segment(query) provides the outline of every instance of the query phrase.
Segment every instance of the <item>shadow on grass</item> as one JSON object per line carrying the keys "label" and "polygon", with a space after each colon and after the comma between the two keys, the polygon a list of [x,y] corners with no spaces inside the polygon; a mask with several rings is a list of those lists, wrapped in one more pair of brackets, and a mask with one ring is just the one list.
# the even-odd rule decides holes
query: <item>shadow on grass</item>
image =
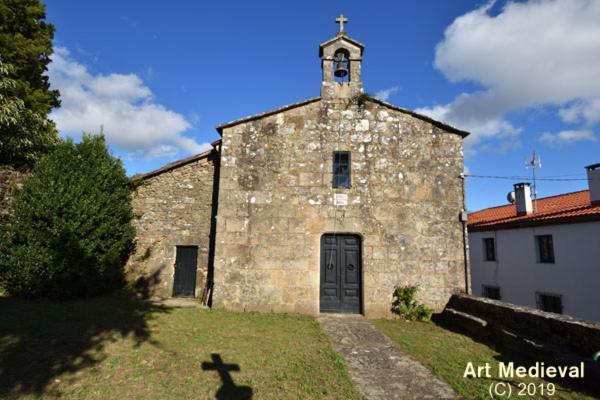
{"label": "shadow on grass", "polygon": [[30,394],[39,395],[51,391],[48,387],[58,375],[65,373],[73,373],[101,362],[105,357],[102,352],[105,345],[130,335],[136,346],[151,340],[148,322],[158,313],[170,312],[168,308],[137,301],[124,294],[115,295],[79,301],[61,302],[0,298],[0,398]]}
{"label": "shadow on grass", "polygon": [[229,371],[240,371],[240,368],[238,364],[226,364],[224,363],[220,354],[213,353],[211,355],[212,363],[208,362],[202,362],[202,369],[208,371],[217,371],[222,382],[222,385],[216,394],[215,398],[218,400],[251,400],[253,395],[253,391],[251,387],[247,386],[240,386],[236,385],[231,376]]}

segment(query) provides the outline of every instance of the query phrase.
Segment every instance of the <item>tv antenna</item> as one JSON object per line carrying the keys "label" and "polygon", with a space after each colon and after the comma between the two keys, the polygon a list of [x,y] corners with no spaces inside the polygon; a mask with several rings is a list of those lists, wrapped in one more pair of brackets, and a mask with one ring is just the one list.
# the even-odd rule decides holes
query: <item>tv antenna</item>
{"label": "tv antenna", "polygon": [[525,161],[525,168],[531,168],[532,172],[533,190],[533,199],[534,197],[533,206],[533,211],[537,213],[537,196],[538,196],[536,176],[536,168],[541,168],[542,165],[540,156],[534,150],[531,159]]}

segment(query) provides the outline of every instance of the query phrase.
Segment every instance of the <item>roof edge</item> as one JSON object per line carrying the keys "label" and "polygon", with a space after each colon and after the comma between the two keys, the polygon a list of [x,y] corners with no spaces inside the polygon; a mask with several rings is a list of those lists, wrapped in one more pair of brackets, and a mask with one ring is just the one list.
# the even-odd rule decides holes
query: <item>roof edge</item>
{"label": "roof edge", "polygon": [[[216,129],[221,136],[223,129],[243,123],[269,116],[281,112],[315,102],[321,100],[321,96],[317,96],[308,99],[293,103],[271,110],[230,121],[217,126]],[[374,97],[369,97],[370,100],[376,103],[422,120],[431,124],[450,133],[454,133],[459,135],[463,138],[467,137],[470,133],[429,117],[401,107],[399,107]]]}
{"label": "roof edge", "polygon": [[370,96],[369,99],[374,102],[379,104],[422,120],[431,124],[450,133],[454,133],[459,135],[463,138],[467,137],[471,133],[466,131],[456,128],[450,125],[421,114],[415,112],[392,104],[382,100],[375,97]]}
{"label": "roof edge", "polygon": [[[554,198],[559,197],[576,194],[576,193],[589,192],[589,189],[583,189],[581,190],[553,195],[548,196],[539,198],[537,198],[537,202],[538,201]],[[494,206],[475,211],[468,212],[468,215],[472,215],[475,214],[485,211],[490,210],[501,208],[503,207],[514,206],[514,204],[503,204],[505,205]],[[467,173],[467,177],[468,179],[468,175]]]}
{"label": "roof edge", "polygon": [[468,232],[479,232],[522,228],[539,226],[562,225],[591,222],[600,222],[600,214],[586,214],[584,215],[580,215],[564,217],[558,217],[539,220],[527,220],[485,225],[467,225]]}
{"label": "roof edge", "polygon": [[221,140],[220,139],[211,143],[212,148],[204,152],[185,158],[169,163],[155,170],[145,173],[136,174],[129,178],[131,182],[139,182],[149,178],[153,177],[180,167],[201,159],[207,157],[212,154],[218,151],[217,146],[221,144]]}
{"label": "roof edge", "polygon": [[262,118],[281,112],[315,102],[321,100],[321,96],[313,97],[308,99],[293,103],[271,110],[230,121],[216,126],[216,130],[217,130],[221,136],[223,129],[243,123]]}
{"label": "roof edge", "polygon": [[337,35],[332,38],[327,40],[319,45],[319,57],[322,57],[323,53],[323,48],[331,43],[341,39],[344,39],[355,45],[360,48],[360,51],[361,57],[364,52],[364,48],[365,48],[364,44],[351,37],[344,31],[343,32],[339,32]]}

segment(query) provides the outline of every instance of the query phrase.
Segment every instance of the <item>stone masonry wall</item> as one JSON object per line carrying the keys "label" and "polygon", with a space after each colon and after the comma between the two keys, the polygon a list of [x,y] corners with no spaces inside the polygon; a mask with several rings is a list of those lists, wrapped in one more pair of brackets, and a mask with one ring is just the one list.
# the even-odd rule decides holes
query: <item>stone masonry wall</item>
{"label": "stone masonry wall", "polygon": [[196,283],[196,296],[200,296],[207,280],[211,235],[212,201],[215,172],[215,165],[218,165],[218,153],[214,152],[207,156],[167,171],[140,180],[134,194],[133,203],[134,211],[138,217],[134,222],[136,230],[136,247],[126,266],[126,274],[129,281],[135,282],[138,289],[144,297],[155,297],[164,298],[171,297],[172,291],[176,250],[176,245],[198,245],[198,264]]}
{"label": "stone masonry wall", "polygon": [[[452,293],[465,291],[462,227],[458,217],[463,205],[461,174],[463,170],[462,139],[459,135],[446,132],[421,119],[370,100],[360,106],[341,99],[321,100],[268,116],[224,128],[216,244],[214,306],[232,309],[317,314],[319,310],[320,238],[325,233],[353,233],[362,236],[363,272],[363,312],[368,317],[388,317],[395,285],[420,285],[420,300],[440,311]],[[349,189],[332,189],[332,151],[351,151],[352,185]],[[333,206],[333,193],[348,193],[348,206]]]}

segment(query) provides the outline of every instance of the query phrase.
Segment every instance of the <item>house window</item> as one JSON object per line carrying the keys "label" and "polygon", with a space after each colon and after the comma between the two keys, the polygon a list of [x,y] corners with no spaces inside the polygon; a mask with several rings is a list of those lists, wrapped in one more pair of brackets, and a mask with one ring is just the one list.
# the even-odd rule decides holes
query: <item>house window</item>
{"label": "house window", "polygon": [[484,284],[483,289],[483,297],[496,300],[501,300],[500,287],[490,286],[485,286]]}
{"label": "house window", "polygon": [[483,239],[484,247],[484,260],[487,261],[496,261],[495,239],[493,238],[485,238]]}
{"label": "house window", "polygon": [[537,307],[539,310],[561,314],[563,309],[562,304],[562,296],[553,294],[547,294],[537,293]]}
{"label": "house window", "polygon": [[537,246],[538,254],[538,259],[540,263],[554,263],[555,261],[553,245],[553,240],[552,235],[540,235],[536,237]]}
{"label": "house window", "polygon": [[349,188],[351,180],[350,179],[350,152],[333,152],[333,188]]}

